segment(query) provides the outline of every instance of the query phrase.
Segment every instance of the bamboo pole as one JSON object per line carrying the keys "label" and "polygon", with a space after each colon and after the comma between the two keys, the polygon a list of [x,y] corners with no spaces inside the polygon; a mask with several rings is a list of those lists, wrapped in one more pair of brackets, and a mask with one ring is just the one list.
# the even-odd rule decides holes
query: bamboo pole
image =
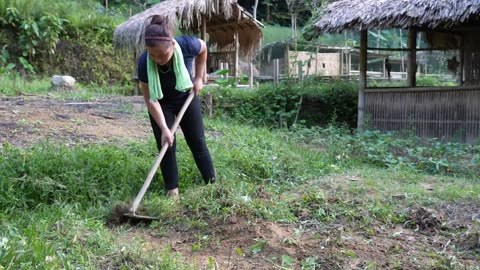
{"label": "bamboo pole", "polygon": [[361,38],[360,61],[360,72],[359,83],[358,104],[358,108],[357,131],[361,132],[364,130],[364,126],[365,102],[365,94],[367,74],[367,54],[368,34],[367,30],[361,30]]}
{"label": "bamboo pole", "polygon": [[409,48],[408,55],[407,74],[407,78],[408,86],[411,87],[415,87],[416,85],[416,72],[417,68],[416,59],[416,46],[417,30],[413,29],[410,29],[408,33],[408,50]]}

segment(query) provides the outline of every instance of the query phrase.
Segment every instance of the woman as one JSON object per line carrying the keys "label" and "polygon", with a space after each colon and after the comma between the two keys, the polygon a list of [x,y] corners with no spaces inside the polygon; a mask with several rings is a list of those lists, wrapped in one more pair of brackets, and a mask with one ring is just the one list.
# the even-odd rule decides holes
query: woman
{"label": "woman", "polygon": [[[176,157],[176,144],[175,135],[171,133],[170,128],[174,122],[175,118],[188,96],[188,91],[191,87],[195,96],[185,113],[180,123],[181,128],[187,143],[192,153],[197,166],[206,184],[215,182],[215,174],[212,160],[206,144],[200,102],[198,96],[203,86],[203,76],[206,67],[207,51],[205,42],[195,37],[186,36],[173,38],[169,30],[166,17],[155,15],[145,30],[145,40],[146,50],[140,57],[138,63],[138,75],[145,102],[148,109],[150,121],[159,151],[162,145],[167,142],[169,147],[160,165],[167,192],[167,196],[175,199],[179,199],[178,182],[178,171]],[[195,57],[195,79],[191,79],[192,62]]]}

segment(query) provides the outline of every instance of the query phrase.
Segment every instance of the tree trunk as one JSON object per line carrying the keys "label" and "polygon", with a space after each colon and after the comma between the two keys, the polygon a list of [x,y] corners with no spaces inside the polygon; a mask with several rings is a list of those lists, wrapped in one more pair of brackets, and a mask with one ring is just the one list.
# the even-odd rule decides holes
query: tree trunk
{"label": "tree trunk", "polygon": [[266,6],[266,17],[265,19],[267,23],[270,23],[271,14],[270,5],[271,5],[270,1],[267,1],[265,2]]}

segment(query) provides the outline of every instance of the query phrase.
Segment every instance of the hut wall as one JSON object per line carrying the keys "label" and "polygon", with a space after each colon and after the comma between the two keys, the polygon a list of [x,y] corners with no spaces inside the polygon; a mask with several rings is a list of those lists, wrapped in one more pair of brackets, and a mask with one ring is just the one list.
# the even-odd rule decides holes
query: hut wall
{"label": "hut wall", "polygon": [[476,85],[480,84],[480,49],[478,45],[480,42],[480,33],[472,32],[468,32],[464,37],[464,73],[465,85]]}
{"label": "hut wall", "polygon": [[[273,60],[276,60],[274,59],[269,60],[271,61],[263,60],[260,64],[260,75],[263,76],[273,76]],[[286,71],[286,63],[285,58],[276,58],[279,59],[279,67],[280,73],[281,75],[285,75]]]}
{"label": "hut wall", "polygon": [[425,138],[442,138],[470,143],[480,141],[480,135],[480,85],[472,86],[456,87],[448,89],[442,88],[410,88],[388,89],[366,89],[366,120],[368,128],[384,131],[412,131],[418,136]]}
{"label": "hut wall", "polygon": [[[299,70],[299,63],[301,63],[303,75],[312,75],[333,76],[337,76],[341,75],[340,70],[341,58],[340,53],[315,53],[303,51],[289,51],[290,67],[290,76],[298,76]],[[310,62],[310,66],[309,68],[308,62]]]}

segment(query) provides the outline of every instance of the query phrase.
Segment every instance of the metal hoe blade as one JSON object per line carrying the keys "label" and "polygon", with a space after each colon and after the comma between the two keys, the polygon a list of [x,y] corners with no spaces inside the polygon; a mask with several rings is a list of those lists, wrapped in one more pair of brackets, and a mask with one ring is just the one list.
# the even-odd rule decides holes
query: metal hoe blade
{"label": "metal hoe blade", "polygon": [[127,212],[129,213],[125,213],[124,216],[126,216],[130,218],[136,219],[151,220],[157,220],[160,218],[156,217],[141,215],[139,215],[133,212]]}

